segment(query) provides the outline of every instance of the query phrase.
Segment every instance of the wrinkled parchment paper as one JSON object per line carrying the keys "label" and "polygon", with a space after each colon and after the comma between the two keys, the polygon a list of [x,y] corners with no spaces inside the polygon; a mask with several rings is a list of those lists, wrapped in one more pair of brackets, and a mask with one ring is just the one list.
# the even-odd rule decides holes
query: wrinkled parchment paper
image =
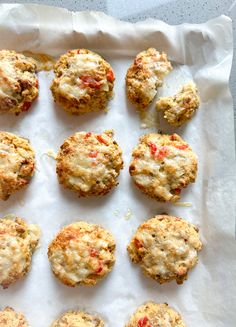
{"label": "wrinkled parchment paper", "polygon": [[[0,7],[0,48],[32,51],[57,56],[70,49],[84,47],[98,52],[110,62],[116,74],[115,95],[109,106],[109,113],[98,113],[77,117],[70,116],[54,104],[49,88],[53,76],[53,72],[39,72],[40,96],[29,113],[14,117],[5,114],[0,117],[0,129],[29,138],[37,154],[37,171],[29,187],[13,196],[6,202],[0,202],[1,216],[11,213],[19,215],[30,222],[39,224],[42,230],[41,245],[33,257],[32,269],[26,278],[7,289],[0,291],[0,307],[8,305],[25,313],[31,327],[46,327],[60,314],[69,309],[82,309],[102,315],[107,327],[121,327],[137,307],[145,301],[167,302],[182,314],[188,327],[234,327],[236,323],[236,252],[235,229],[235,186],[233,120],[233,108],[228,86],[232,57],[232,32],[230,18],[222,16],[200,25],[185,24],[178,26],[170,26],[160,21],[150,20],[134,24],[119,21],[98,12],[88,12],[72,13],[62,9],[33,5],[1,5]],[[131,264],[125,248],[137,226],[146,219],[163,212],[180,216],[199,226],[204,247],[200,255],[199,263],[190,274],[188,280],[181,287],[174,283],[159,285],[154,281],[142,275],[138,266]],[[177,131],[190,144],[199,157],[199,171],[196,183],[184,190],[181,201],[190,202],[193,206],[185,207],[159,203],[147,198],[134,187],[128,173],[131,152],[141,134],[158,129],[167,132]],[[184,81],[194,79],[200,92],[201,107],[190,123],[179,129],[169,128],[161,119],[157,127],[145,130],[140,128],[140,120],[135,110],[126,100],[124,79],[127,69],[137,52],[151,46],[166,52],[176,69],[166,78],[164,87],[159,90],[158,95],[174,94]],[[79,199],[72,193],[61,188],[58,184],[55,172],[55,160],[46,154],[49,149],[57,152],[64,139],[75,132],[83,130],[100,132],[106,128],[115,130],[115,138],[123,149],[125,165],[120,177],[120,184],[113,192],[102,198]],[[78,219],[100,224],[114,233],[117,244],[117,263],[107,278],[96,286],[71,288],[64,286],[53,277],[47,258],[47,246],[61,227]]]}

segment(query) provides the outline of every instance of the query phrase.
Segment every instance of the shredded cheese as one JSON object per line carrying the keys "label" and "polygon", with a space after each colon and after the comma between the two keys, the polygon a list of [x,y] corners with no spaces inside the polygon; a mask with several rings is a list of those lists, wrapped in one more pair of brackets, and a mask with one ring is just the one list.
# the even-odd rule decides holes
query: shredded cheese
{"label": "shredded cheese", "polygon": [[178,206],[187,207],[191,207],[192,205],[192,203],[188,202],[175,202],[174,205]]}
{"label": "shredded cheese", "polygon": [[50,157],[56,160],[57,156],[57,154],[55,153],[56,152],[51,149],[50,149],[48,150],[47,150],[45,154],[49,157]]}
{"label": "shredded cheese", "polygon": [[132,211],[130,210],[132,209],[128,209],[124,217],[125,220],[130,220],[133,215]]}

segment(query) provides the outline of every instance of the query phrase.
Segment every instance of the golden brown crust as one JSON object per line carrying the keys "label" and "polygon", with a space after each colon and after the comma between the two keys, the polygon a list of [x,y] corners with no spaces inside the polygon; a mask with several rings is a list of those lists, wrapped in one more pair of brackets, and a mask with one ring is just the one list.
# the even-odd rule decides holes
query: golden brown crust
{"label": "golden brown crust", "polygon": [[29,326],[23,314],[19,312],[14,311],[12,308],[8,307],[7,307],[2,311],[0,311],[0,327],[29,327]]}
{"label": "golden brown crust", "polygon": [[154,98],[157,92],[157,88],[161,86],[163,82],[163,79],[172,69],[171,63],[167,59],[167,55],[164,53],[159,53],[155,48],[150,48],[145,51],[140,52],[136,57],[133,63],[128,70],[126,76],[126,87],[127,95],[130,101],[137,106],[138,109],[146,109]]}
{"label": "golden brown crust", "polygon": [[178,93],[172,97],[162,97],[157,101],[156,106],[157,110],[164,112],[164,117],[170,125],[177,126],[177,127],[183,125],[191,119],[198,108],[200,103],[200,100],[198,95],[198,91],[194,83],[189,83],[184,85]]}
{"label": "golden brown crust", "polygon": [[93,316],[87,313],[79,311],[69,311],[65,313],[52,324],[51,327],[104,327],[104,323],[101,318],[97,316]]}
{"label": "golden brown crust", "polygon": [[113,93],[114,79],[115,81],[114,73],[110,65],[99,55],[86,49],[79,49],[75,50],[72,50],[61,56],[59,60],[54,66],[55,77],[51,86],[51,89],[55,102],[61,106],[69,113],[78,115],[93,111],[100,111],[106,109],[108,101],[112,97]]}
{"label": "golden brown crust", "polygon": [[15,216],[15,219],[11,219],[7,218],[0,219],[0,285],[4,288],[6,288],[13,283],[20,279],[27,274],[30,268],[32,255],[38,243],[40,235],[40,231],[37,225],[28,224],[22,219]]}
{"label": "golden brown crust", "polygon": [[36,65],[35,61],[31,58],[26,57],[22,54],[17,53],[14,51],[5,50],[1,50],[0,53],[0,112],[5,112],[18,114],[25,111],[29,110],[32,103],[38,96],[38,80],[36,74]]}
{"label": "golden brown crust", "polygon": [[172,308],[167,305],[169,304],[163,303],[159,304],[152,302],[148,302],[137,309],[128,322],[124,327],[186,327],[186,326],[180,314]]}
{"label": "golden brown crust", "polygon": [[182,189],[188,186],[188,184],[194,182],[197,174],[197,157],[189,146],[181,137],[176,134],[171,135],[167,135],[155,133],[140,136],[140,142],[134,149],[132,155],[132,159],[129,170],[137,187],[144,193],[150,197],[160,201],[167,201],[176,202],[180,197],[180,193]]}
{"label": "golden brown crust", "polygon": [[59,183],[63,185],[64,187],[72,190],[77,193],[79,197],[105,195],[114,187],[118,184],[117,178],[118,178],[120,171],[123,167],[122,152],[119,146],[113,139],[113,132],[109,130],[99,134],[82,132],[76,133],[65,140],[57,157],[57,172]]}
{"label": "golden brown crust", "polygon": [[115,242],[111,234],[100,226],[81,221],[68,225],[61,230],[50,244],[48,250],[48,257],[54,274],[65,285],[73,287],[79,285],[94,285],[108,274],[111,270],[115,262],[115,258],[114,254],[115,250]]}
{"label": "golden brown crust", "polygon": [[135,263],[140,265],[144,274],[152,278],[161,284],[175,280],[178,284],[182,284],[187,279],[188,271],[196,265],[198,261],[198,252],[202,249],[202,244],[199,237],[198,228],[194,225],[178,217],[163,215],[160,215],[148,220],[139,226],[132,239],[127,249],[129,253],[131,260]]}
{"label": "golden brown crust", "polygon": [[35,157],[33,149],[32,149],[28,140],[17,136],[13,134],[5,132],[0,132],[0,199],[7,200],[11,194],[21,189],[27,185],[32,177],[34,173],[35,167]]}

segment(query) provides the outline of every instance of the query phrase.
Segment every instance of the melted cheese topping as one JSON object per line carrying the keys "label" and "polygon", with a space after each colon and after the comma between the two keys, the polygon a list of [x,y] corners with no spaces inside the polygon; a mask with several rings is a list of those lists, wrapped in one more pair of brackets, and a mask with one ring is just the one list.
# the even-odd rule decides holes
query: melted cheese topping
{"label": "melted cheese topping", "polygon": [[78,312],[72,311],[74,312],[68,312],[63,315],[56,321],[50,326],[53,327],[103,327],[104,325],[103,321],[98,317],[92,316],[86,313],[82,312]]}
{"label": "melted cheese topping", "polygon": [[96,225],[88,224],[84,222],[77,222],[66,227],[59,233],[49,247],[49,257],[54,273],[58,276],[61,281],[70,286],[74,286],[81,283],[86,284],[96,284],[97,280],[103,278],[111,269],[115,261],[114,254],[115,244],[112,235],[107,231]]}
{"label": "melted cheese topping", "polygon": [[6,132],[0,132],[0,198],[4,200],[8,198],[10,194],[21,188],[27,184],[32,176],[34,171],[34,153],[27,140]]}
{"label": "melted cheese topping", "polygon": [[[14,84],[16,79],[16,72],[11,62],[7,60],[4,60],[0,61],[0,97],[4,98],[5,97],[10,97],[13,99],[14,99],[13,95],[14,93],[14,89],[12,89],[11,84]],[[9,80],[9,83],[6,83],[6,80]]]}
{"label": "melted cheese topping", "polygon": [[28,323],[27,323],[22,313],[16,312],[11,308],[7,307],[2,311],[0,311],[0,327],[29,327]]}
{"label": "melted cheese topping", "polygon": [[[59,79],[58,92],[67,96],[74,97],[78,99],[83,98],[88,94],[89,94],[93,85],[98,89],[102,91],[109,91],[109,83],[107,79],[106,72],[102,64],[102,58],[98,55],[92,52],[88,53],[84,53],[80,53],[73,56],[67,57],[68,68],[64,70],[62,74]],[[59,68],[60,73],[63,71]]]}
{"label": "melted cheese topping", "polygon": [[0,53],[0,111],[5,112],[12,112],[17,113],[28,110],[31,103],[38,95],[38,81],[35,73],[36,65],[32,58],[27,58],[23,55],[12,51],[5,50],[1,50]]}
{"label": "melted cheese topping", "polygon": [[187,83],[189,84],[184,85],[180,91],[176,95],[172,97],[162,97],[157,101],[156,106],[157,110],[164,111],[164,117],[171,125],[176,126],[180,126],[190,120],[198,108],[200,103],[200,101],[197,90],[196,85],[192,83]]}
{"label": "melted cheese topping", "polygon": [[157,88],[162,85],[164,77],[169,74],[172,69],[170,62],[168,61],[165,53],[159,53],[155,48],[151,48],[138,54],[135,59],[133,64],[130,67],[127,72],[126,79],[127,90],[128,96],[131,102],[137,105],[137,108],[144,109],[151,103],[155,96],[157,92]]}
{"label": "melted cheese topping", "polygon": [[83,195],[83,193],[91,193],[95,195],[109,191],[112,186],[116,185],[116,180],[123,165],[121,149],[118,146],[114,141],[112,137],[112,131],[106,131],[101,134],[88,133],[84,132],[77,133],[66,140],[62,147],[57,159],[57,170],[60,182],[67,187],[79,192]]}
{"label": "melted cheese topping", "polygon": [[38,226],[34,225],[28,225],[22,220],[16,217],[15,221],[7,219],[1,219],[0,222],[0,283],[3,287],[7,287],[12,283],[26,274],[29,269],[32,254],[37,244],[39,239],[40,233]]}
{"label": "melted cheese topping", "polygon": [[161,283],[168,282],[175,278],[178,283],[182,283],[186,278],[188,270],[195,266],[198,260],[198,253],[201,249],[202,245],[200,241],[197,228],[189,223],[179,218],[163,215],[148,220],[144,224],[140,225],[129,245],[128,250],[133,261],[140,264],[145,273]]}
{"label": "melted cheese topping", "polygon": [[197,166],[197,158],[196,156],[186,142],[184,142],[176,133],[174,136],[169,135],[153,134],[146,134],[140,138],[140,143],[133,151],[133,160],[130,165],[130,173],[138,187],[150,196],[162,201],[177,201],[179,198],[179,194],[182,188],[187,186],[190,182],[194,182],[196,176]]}
{"label": "melted cheese topping", "polygon": [[132,316],[129,321],[124,327],[142,327],[146,326],[159,327],[186,327],[186,326],[179,313],[170,307],[166,304],[157,304],[153,302],[149,302],[141,306],[140,306]]}

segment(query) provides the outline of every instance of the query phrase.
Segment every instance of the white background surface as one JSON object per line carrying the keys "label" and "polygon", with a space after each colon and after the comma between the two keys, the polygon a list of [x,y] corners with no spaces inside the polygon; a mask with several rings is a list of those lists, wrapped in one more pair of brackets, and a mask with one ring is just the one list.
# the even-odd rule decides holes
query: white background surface
{"label": "white background surface", "polygon": [[[227,86],[231,59],[231,37],[229,20],[223,18],[208,25],[201,26],[169,27],[159,22],[133,26],[116,22],[111,19],[95,14],[82,16],[75,20],[76,31],[72,33],[70,16],[62,11],[53,17],[50,9],[43,9],[41,17],[33,11],[20,11],[21,15],[15,13],[6,18],[9,29],[4,29],[1,25],[1,47],[9,48],[14,47],[21,52],[26,46],[30,50],[59,54],[70,48],[87,47],[97,51],[106,57],[116,72],[115,96],[110,105],[111,110],[106,114],[93,114],[78,118],[69,116],[53,104],[49,88],[52,74],[40,72],[40,96],[33,109],[28,114],[10,118],[6,115],[1,117],[0,129],[11,131],[29,138],[37,153],[37,172],[31,184],[26,190],[11,197],[9,201],[1,204],[1,214],[15,213],[41,226],[43,232],[40,249],[35,253],[31,272],[25,279],[8,289],[0,292],[0,306],[10,305],[24,312],[32,327],[46,327],[63,311],[78,307],[100,312],[108,327],[122,326],[137,306],[147,300],[166,301],[180,311],[189,327],[235,327],[236,275],[235,269],[234,206],[233,154],[234,150],[233,135],[232,103]],[[148,199],[132,186],[128,173],[131,149],[137,142],[138,136],[148,131],[139,130],[139,120],[136,113],[126,100],[124,85],[125,73],[135,54],[149,45],[164,49],[175,64],[190,65],[189,69],[183,66],[182,74],[186,77],[189,73],[199,87],[202,103],[201,108],[190,124],[177,130],[190,144],[199,157],[199,172],[197,182],[184,191],[182,200],[191,202],[192,206],[188,208],[179,207],[169,204],[160,204]],[[145,219],[162,212],[182,216],[200,227],[204,248],[200,255],[200,263],[190,274],[189,280],[179,287],[173,283],[161,286],[141,274],[139,268],[131,264],[125,248],[136,227]],[[124,150],[125,167],[121,174],[119,187],[106,197],[91,201],[91,199],[77,199],[72,192],[63,190],[57,183],[54,159],[46,157],[45,152],[49,149],[57,150],[65,138],[77,130],[90,129],[98,131],[112,127],[115,131],[115,138]],[[94,287],[80,287],[72,289],[61,284],[52,276],[46,255],[48,243],[61,227],[79,218],[100,224],[112,231],[117,242],[117,262],[113,272],[102,282]],[[162,92],[168,92],[169,88],[176,89],[182,81],[179,77],[179,70],[175,68],[175,72],[166,79],[166,85]],[[125,215],[130,209],[132,214],[130,220],[125,220]],[[174,130],[164,126],[164,130],[170,132]],[[22,29],[17,26],[17,22],[22,25]],[[53,24],[57,20],[56,29]]]}

